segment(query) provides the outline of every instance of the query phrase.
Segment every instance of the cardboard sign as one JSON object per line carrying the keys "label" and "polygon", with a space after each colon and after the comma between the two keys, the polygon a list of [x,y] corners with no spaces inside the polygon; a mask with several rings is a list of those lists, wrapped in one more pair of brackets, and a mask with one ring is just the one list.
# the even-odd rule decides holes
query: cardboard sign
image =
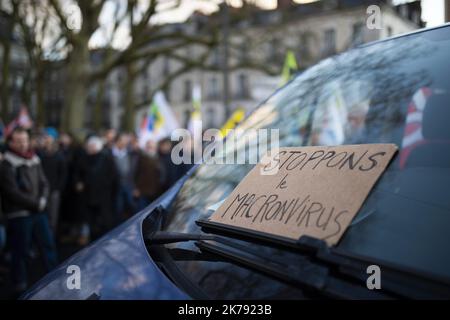
{"label": "cardboard sign", "polygon": [[362,205],[374,184],[386,168],[398,147],[393,144],[368,144],[366,145],[352,145],[329,147],[315,147],[281,148],[272,152],[268,162],[257,164],[241,182],[211,217],[210,221],[241,227],[295,239],[299,239],[303,234],[325,240],[330,246],[337,243]]}

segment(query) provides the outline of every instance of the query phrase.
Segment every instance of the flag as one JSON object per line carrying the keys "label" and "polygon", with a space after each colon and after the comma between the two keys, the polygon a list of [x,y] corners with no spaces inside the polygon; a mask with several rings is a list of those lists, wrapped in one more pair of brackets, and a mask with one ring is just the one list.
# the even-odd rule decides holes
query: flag
{"label": "flag", "polygon": [[29,129],[33,126],[33,122],[30,116],[26,107],[24,106],[22,106],[20,110],[19,114],[17,118],[17,122],[19,126],[25,129]]}
{"label": "flag", "polygon": [[29,115],[27,108],[24,106],[22,106],[17,117],[10,122],[4,129],[4,136],[6,137],[17,127],[21,127],[25,129],[29,129],[33,127],[33,122],[30,116]]}
{"label": "flag", "polygon": [[159,108],[155,101],[153,100],[151,105],[150,107],[148,119],[148,130],[156,133],[160,130],[164,123],[164,120],[159,110]]}
{"label": "flag", "polygon": [[193,135],[195,131],[196,132],[201,134],[202,130],[202,126],[201,105],[201,87],[198,85],[194,85],[192,92],[192,99],[193,111],[191,112],[190,119],[188,125],[188,129]]}
{"label": "flag", "polygon": [[230,130],[235,128],[245,117],[245,111],[241,106],[234,111],[230,117],[222,127],[220,131],[223,138],[224,137],[225,137],[227,133],[227,130]]}
{"label": "flag", "polygon": [[139,127],[139,140],[144,143],[149,139],[159,140],[166,137],[170,137],[173,130],[179,128],[179,124],[166,99],[162,91],[157,91],[154,96],[148,111],[144,114]]}
{"label": "flag", "polygon": [[293,50],[288,50],[286,53],[284,64],[282,71],[282,85],[286,84],[291,78],[292,76],[298,69],[297,60],[296,62],[295,54],[291,51]]}
{"label": "flag", "polygon": [[426,106],[427,99],[432,95],[432,90],[427,87],[422,87],[414,94],[412,100],[409,105],[407,114],[406,119],[406,123],[403,136],[402,143],[402,148],[399,155],[399,164],[400,168],[404,168],[406,164],[407,159],[413,149],[419,145],[425,142],[422,132],[422,124],[423,112]]}

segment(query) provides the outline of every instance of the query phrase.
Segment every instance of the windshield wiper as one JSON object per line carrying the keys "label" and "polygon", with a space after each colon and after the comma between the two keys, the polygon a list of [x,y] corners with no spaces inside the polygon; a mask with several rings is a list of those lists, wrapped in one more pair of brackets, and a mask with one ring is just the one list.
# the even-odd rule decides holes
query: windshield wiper
{"label": "windshield wiper", "polygon": [[272,257],[268,257],[255,248],[220,236],[208,234],[179,233],[175,232],[157,231],[149,234],[146,238],[146,244],[153,248],[163,244],[190,241],[195,241],[197,246],[205,256],[206,260],[211,261],[210,256],[215,256],[220,257],[215,261],[223,261],[239,265],[246,268],[253,270],[275,279],[285,282],[290,285],[298,286],[306,291],[331,298],[358,299],[387,299],[389,297],[380,293],[371,291],[359,284],[339,279],[330,275],[328,268],[312,262],[306,257],[299,255],[290,258],[286,257],[280,258]]}
{"label": "windshield wiper", "polygon": [[450,298],[450,284],[447,279],[425,274],[416,270],[397,265],[371,258],[355,255],[336,248],[331,248],[322,240],[306,236],[302,236],[300,239],[296,240],[253,230],[212,222],[208,220],[198,220],[196,222],[205,233],[220,234],[220,235],[291,251],[303,254],[311,258],[311,260],[319,263],[328,267],[332,272],[361,281],[365,283],[368,276],[367,271],[367,267],[371,265],[375,265],[379,266],[382,272],[382,291],[387,292],[395,296],[417,299],[446,299]]}
{"label": "windshield wiper", "polygon": [[213,235],[207,234],[198,234],[184,233],[174,232],[156,231],[151,233],[147,236],[145,238],[146,243],[153,244],[165,244],[183,242],[199,240],[215,240],[219,237]]}
{"label": "windshield wiper", "polygon": [[[364,291],[373,292],[365,287],[368,276],[366,267],[376,264],[382,271],[382,299],[387,294],[391,297],[403,297],[420,299],[439,298],[450,298],[450,285],[443,279],[434,279],[415,270],[410,270],[381,261],[370,258],[352,255],[335,248],[329,248],[324,241],[306,236],[296,240],[242,228],[220,224],[204,220],[200,220],[196,222],[205,233],[183,233],[160,231],[160,225],[155,220],[159,222],[165,210],[160,207],[152,224],[152,229],[146,231],[145,241],[148,246],[190,241],[197,241],[197,246],[202,250],[225,258],[232,261],[282,280],[286,280],[286,273],[293,273],[289,268],[283,267],[268,268],[271,262],[284,265],[282,261],[276,261],[274,257],[268,257],[257,248],[237,243],[234,239],[271,247],[286,251],[293,252],[301,259],[292,263],[298,268],[304,266],[306,270],[314,270],[318,266],[325,267],[334,277],[331,281],[344,279],[348,282],[357,281],[358,285],[364,284]],[[304,271],[300,274],[296,273],[294,282],[303,287],[319,290],[323,290],[322,285],[329,274],[322,274],[318,277],[316,273]],[[239,254],[252,255],[253,259],[245,259]],[[305,278],[315,280],[308,282]],[[255,258],[262,259],[259,263]],[[209,242],[215,242],[221,246]]]}
{"label": "windshield wiper", "polygon": [[390,299],[391,297],[380,292],[372,291],[357,283],[349,281],[342,280],[331,275],[326,267],[304,260],[300,263],[292,264],[281,263],[271,258],[262,258],[245,251],[239,250],[235,250],[235,248],[200,241],[195,243],[202,252],[218,255],[236,264],[253,270],[275,279],[300,288],[310,294],[324,296],[328,298],[347,299]]}

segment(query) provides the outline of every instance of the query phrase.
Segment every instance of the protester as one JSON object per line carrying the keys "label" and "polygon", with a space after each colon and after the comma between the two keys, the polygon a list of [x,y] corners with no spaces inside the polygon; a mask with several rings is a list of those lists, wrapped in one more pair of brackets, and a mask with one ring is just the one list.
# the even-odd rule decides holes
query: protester
{"label": "protester", "polygon": [[162,190],[165,191],[173,185],[177,180],[179,176],[179,167],[173,163],[171,158],[172,144],[171,140],[169,138],[165,138],[159,141],[157,148],[158,152],[158,157],[162,170],[161,180]]}
{"label": "protester", "polygon": [[116,130],[112,128],[111,128],[104,131],[102,138],[104,141],[104,145],[107,150],[111,152],[116,140],[118,134]]}
{"label": "protester", "polygon": [[[28,285],[25,263],[31,252],[35,240],[39,248],[43,250],[43,257],[48,270],[56,265],[56,252],[53,234],[57,229],[60,243],[74,243],[83,246],[107,232],[130,215],[142,210],[176,182],[186,171],[190,165],[175,165],[171,159],[172,143],[169,138],[158,141],[148,138],[143,145],[135,134],[118,133],[113,129],[106,130],[101,138],[95,134],[87,138],[84,144],[79,144],[70,134],[62,133],[58,136],[58,132],[51,128],[37,130],[31,138],[24,129],[16,128],[9,136],[8,142],[0,146],[0,253],[5,244],[6,235],[8,239],[7,255],[11,254],[11,270],[15,288],[19,292],[23,291]],[[6,226],[7,234],[1,231],[1,225]],[[37,149],[37,156],[32,150],[31,144]]]}
{"label": "protester", "polygon": [[113,159],[109,152],[103,148],[103,142],[98,136],[92,136],[87,139],[85,152],[81,155],[76,167],[75,178],[75,190],[80,195],[80,199],[82,206],[80,213],[81,228],[79,240],[79,245],[84,245],[88,243],[91,238],[96,238],[111,229],[114,223],[113,219],[114,203],[118,188],[119,178],[117,170]]}
{"label": "protester", "polygon": [[75,191],[75,177],[76,167],[81,156],[84,155],[84,149],[82,145],[78,144],[73,136],[67,133],[61,133],[59,137],[59,149],[64,161],[66,169],[66,177],[61,196],[60,217],[61,223],[58,231],[62,233],[61,242],[74,242],[78,235],[78,228],[77,223],[79,222],[80,212],[85,208],[81,206],[80,194]]}
{"label": "protester", "polygon": [[153,140],[150,139],[146,142],[144,151],[136,148],[134,152],[138,153],[138,162],[135,177],[135,188],[133,194],[137,201],[137,211],[143,210],[146,207],[162,193],[161,176],[161,166],[158,160],[156,144]]}
{"label": "protester", "polygon": [[49,186],[43,171],[40,160],[30,147],[30,138],[28,132],[18,126],[9,134],[7,142],[7,148],[0,166],[0,194],[2,201],[2,210],[7,220],[7,231],[12,259],[11,268],[12,280],[17,294],[23,291],[28,287],[26,261],[31,248],[33,236],[41,250],[47,270],[49,271],[56,266],[57,260],[56,250],[52,232],[49,223],[48,217],[45,212],[48,200]]}
{"label": "protester", "polygon": [[116,214],[116,222],[122,221],[125,217],[125,212],[134,213],[136,209],[135,197],[133,196],[134,184],[135,183],[134,178],[136,174],[137,164],[139,160],[139,153],[133,152],[129,149],[130,137],[127,133],[120,133],[117,137],[114,145],[112,149],[112,153],[120,177],[119,182],[120,182],[115,204]]}
{"label": "protester", "polygon": [[47,130],[47,131],[43,138],[42,148],[38,150],[38,154],[41,160],[43,169],[50,186],[50,192],[48,210],[50,220],[50,224],[54,231],[56,231],[59,215],[61,192],[64,190],[67,173],[66,172],[66,165],[65,160],[58,148],[56,140],[57,136],[57,132],[53,130]]}
{"label": "protester", "polygon": [[137,134],[133,133],[129,134],[129,147],[130,151],[134,152],[135,151],[141,151],[141,149],[139,143],[139,138]]}
{"label": "protester", "polygon": [[59,147],[65,158],[70,158],[73,153],[74,140],[72,136],[70,134],[66,133],[61,133],[60,137],[59,138]]}
{"label": "protester", "polygon": [[161,181],[163,191],[167,190],[192,167],[193,159],[191,159],[191,163],[183,164],[176,164],[172,161],[171,154],[173,146],[172,142],[169,137],[164,139],[160,140],[157,148],[158,152],[158,156],[162,170]]}

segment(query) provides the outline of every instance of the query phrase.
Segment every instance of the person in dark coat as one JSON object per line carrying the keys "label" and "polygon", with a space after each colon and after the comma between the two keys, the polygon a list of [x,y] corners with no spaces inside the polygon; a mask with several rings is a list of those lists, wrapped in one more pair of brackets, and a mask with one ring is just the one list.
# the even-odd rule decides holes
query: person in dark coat
{"label": "person in dark coat", "polygon": [[55,267],[57,263],[57,258],[55,244],[49,222],[48,217],[45,212],[47,206],[49,191],[49,186],[43,171],[39,157],[30,148],[30,139],[27,131],[18,127],[8,136],[7,148],[0,166],[0,194],[2,201],[2,210],[7,220],[7,231],[12,257],[11,270],[14,287],[17,292],[24,291],[28,285],[27,278],[26,261],[34,237],[43,254],[45,265],[48,271]]}
{"label": "person in dark coat", "polygon": [[77,143],[72,135],[65,133],[61,133],[59,137],[59,149],[60,153],[64,159],[66,170],[66,177],[63,189],[61,195],[60,218],[60,226],[59,230],[64,236],[60,239],[64,242],[73,241],[77,234],[76,221],[77,223],[77,207],[79,203],[75,190],[74,175],[77,162],[77,157],[83,149],[83,147]]}
{"label": "person in dark coat", "polygon": [[139,153],[135,153],[130,147],[130,136],[125,133],[120,133],[116,138],[115,143],[112,148],[111,151],[117,169],[119,174],[119,188],[115,201],[115,222],[119,223],[125,219],[129,214],[134,214],[136,210],[136,197],[133,196],[133,192],[135,188],[134,178],[136,174]]}
{"label": "person in dark coat", "polygon": [[193,161],[191,159],[191,163],[183,164],[176,164],[172,161],[171,154],[173,146],[172,141],[168,138],[164,138],[158,142],[158,158],[160,162],[162,171],[161,174],[161,179],[162,191],[164,192],[167,190],[187,172],[192,166]]}
{"label": "person in dark coat", "polygon": [[137,144],[137,140],[132,146],[131,154],[137,158],[137,164],[134,183],[135,187],[133,194],[137,201],[137,211],[141,211],[157,198],[162,193],[161,176],[162,169],[159,161],[157,157],[156,146],[153,140],[147,140],[144,150],[140,150]]}
{"label": "person in dark coat", "polygon": [[59,150],[54,136],[50,133],[46,133],[43,138],[43,147],[37,152],[41,160],[43,169],[50,186],[50,191],[48,209],[50,224],[54,231],[56,231],[59,218],[59,214],[61,194],[64,189],[67,175],[65,158]]}
{"label": "person in dark coat", "polygon": [[75,179],[75,189],[81,196],[81,200],[83,204],[81,214],[82,227],[80,233],[79,244],[84,245],[88,243],[91,237],[95,238],[110,230],[114,224],[114,204],[118,188],[119,180],[119,176],[113,159],[110,153],[104,149],[102,140],[96,136],[91,136],[86,143],[86,152],[80,157]]}

